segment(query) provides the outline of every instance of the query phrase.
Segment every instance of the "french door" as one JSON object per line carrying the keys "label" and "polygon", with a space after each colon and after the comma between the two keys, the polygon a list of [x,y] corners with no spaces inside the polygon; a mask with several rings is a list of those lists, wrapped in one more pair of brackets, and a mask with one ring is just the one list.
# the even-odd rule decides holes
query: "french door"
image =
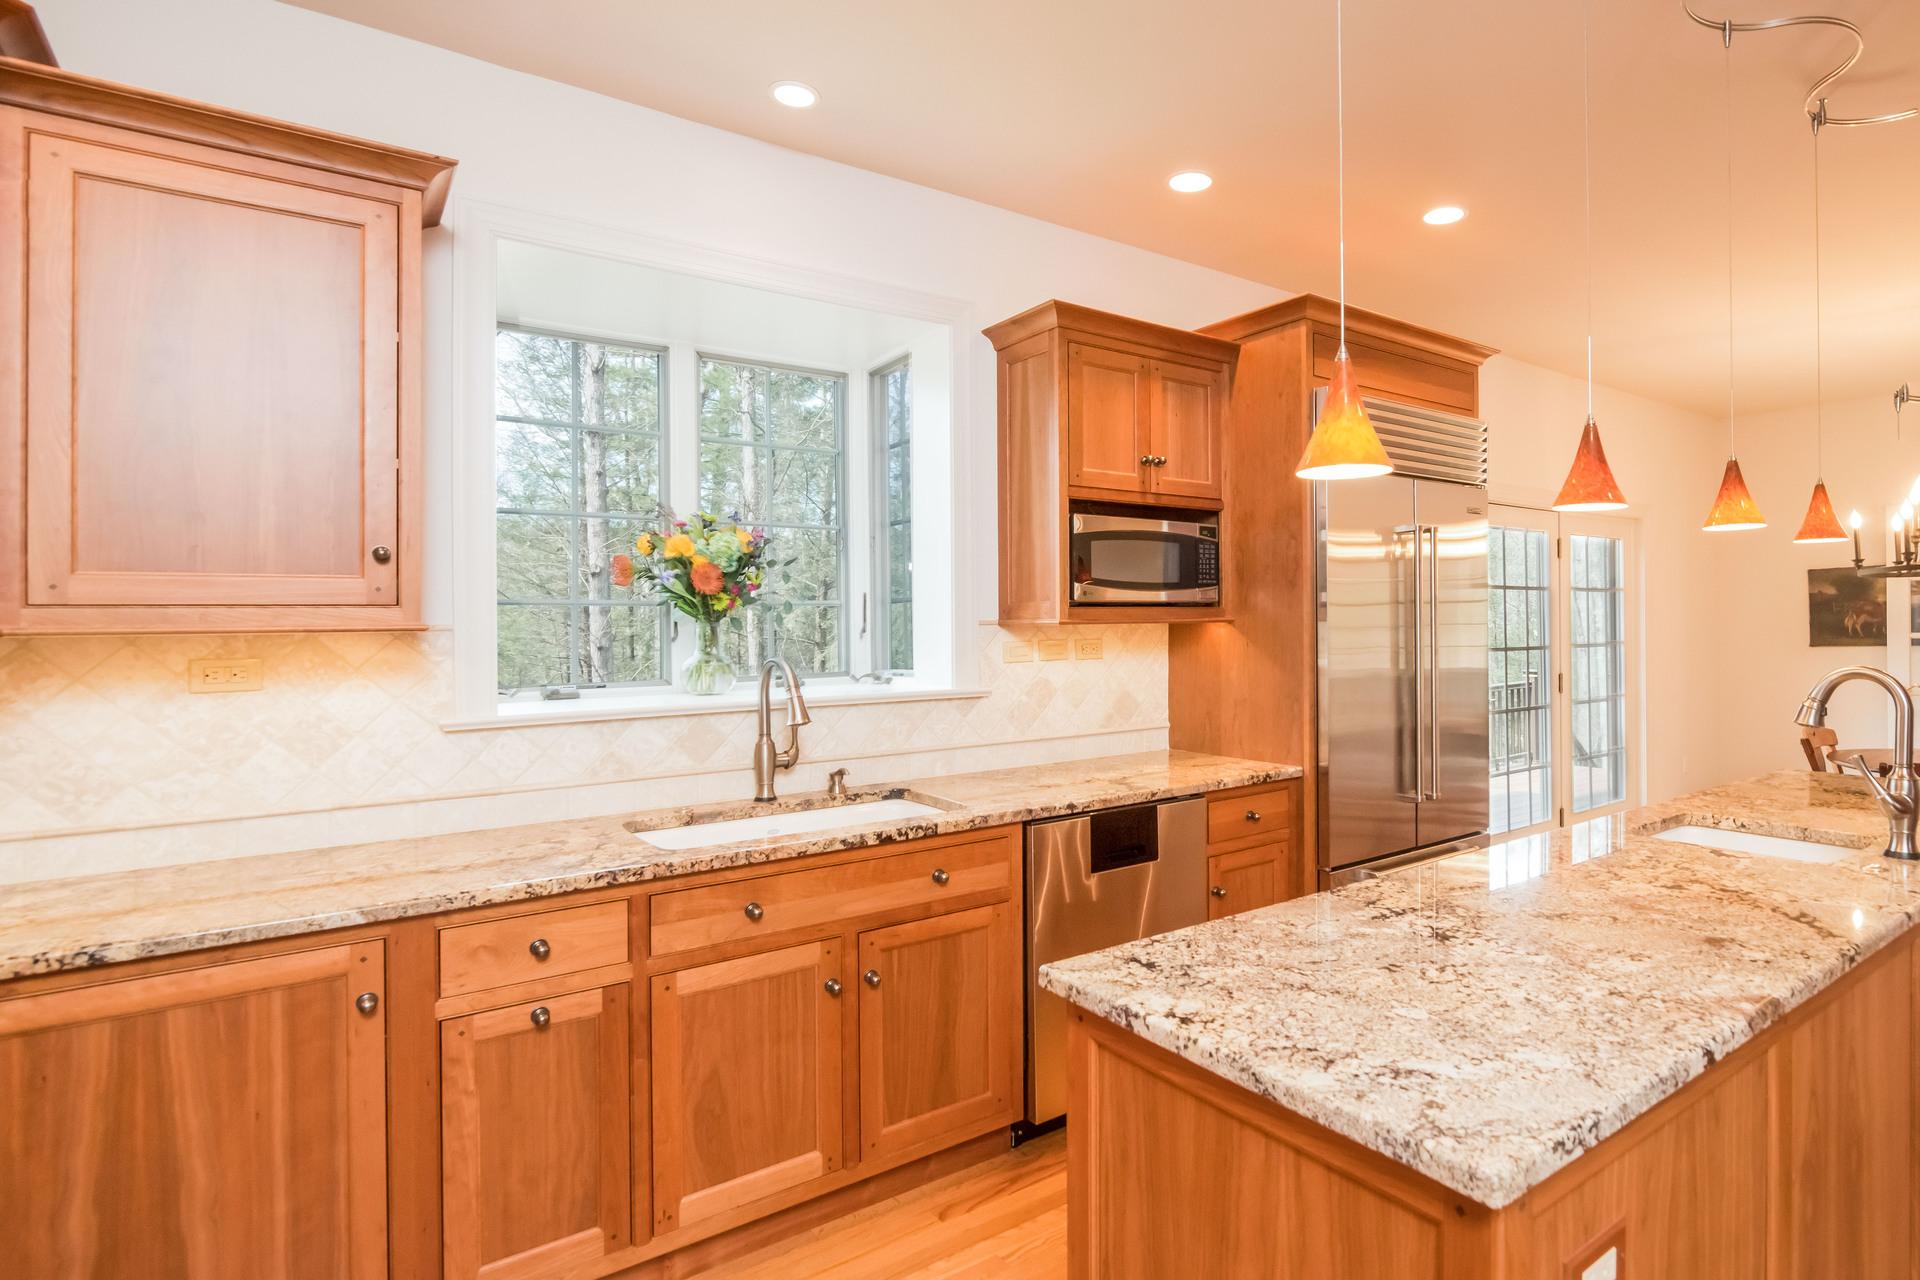
{"label": "french door", "polygon": [[1546,830],[1628,807],[1636,798],[1639,669],[1635,522],[1626,519],[1495,505],[1490,510],[1488,615],[1490,832],[1514,834]]}

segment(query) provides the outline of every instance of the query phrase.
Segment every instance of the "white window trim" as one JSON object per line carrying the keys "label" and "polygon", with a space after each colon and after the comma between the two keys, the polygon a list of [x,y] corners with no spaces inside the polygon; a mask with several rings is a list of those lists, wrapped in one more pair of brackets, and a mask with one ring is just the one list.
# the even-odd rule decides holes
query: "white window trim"
{"label": "white window trim", "polygon": [[[496,686],[494,407],[494,337],[498,321],[497,267],[500,242],[510,240],[942,324],[948,328],[948,411],[951,416],[938,446],[916,432],[914,472],[952,477],[943,520],[926,519],[916,494],[914,525],[930,534],[923,546],[968,546],[957,526],[991,484],[989,469],[958,447],[973,390],[970,306],[958,300],[506,206],[456,198],[453,208],[453,283],[450,554],[445,558],[452,586],[453,705],[446,729],[735,711],[752,704],[755,682],[745,677],[730,694],[694,700],[666,686],[589,691],[577,700],[501,703]],[[950,553],[944,558],[918,557],[915,596],[935,604],[916,619],[916,678],[887,685],[858,684],[846,679],[809,681],[810,701],[869,703],[981,697],[971,619],[986,615],[974,596],[980,576]],[[642,335],[575,333],[629,344]],[[849,374],[848,409],[858,395]],[[682,371],[669,369],[669,389]]]}

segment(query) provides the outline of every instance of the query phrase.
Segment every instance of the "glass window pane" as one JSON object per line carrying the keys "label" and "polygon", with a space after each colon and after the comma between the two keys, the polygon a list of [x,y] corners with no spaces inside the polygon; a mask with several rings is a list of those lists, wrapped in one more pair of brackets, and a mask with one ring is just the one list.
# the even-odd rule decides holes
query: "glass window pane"
{"label": "glass window pane", "polygon": [[1624,543],[1618,539],[1575,534],[1568,542],[1573,574],[1571,605],[1574,621],[1571,702],[1574,742],[1573,793],[1575,813],[1625,800]]}
{"label": "glass window pane", "polygon": [[771,368],[768,372],[768,396],[775,444],[830,450],[838,448],[840,378]]}
{"label": "glass window pane", "polygon": [[562,516],[502,514],[496,517],[497,590],[500,597],[517,601],[570,599],[570,574],[573,562],[573,539],[576,520]]}
{"label": "glass window pane", "polygon": [[1490,531],[1489,584],[1490,830],[1500,832],[1534,825],[1550,818],[1552,741],[1550,605],[1547,592],[1548,538],[1543,531],[1514,527],[1495,527]]}
{"label": "glass window pane", "polygon": [[830,601],[840,599],[841,564],[839,539],[832,530],[777,529],[772,531],[765,591],[771,599],[794,601]]}
{"label": "glass window pane", "polygon": [[660,506],[660,440],[655,436],[582,430],[580,434],[582,470],[582,511],[650,515]]}
{"label": "glass window pane", "polygon": [[497,684],[502,689],[534,688],[570,683],[568,623],[568,610],[563,606],[530,606],[500,605],[497,610]]}
{"label": "glass window pane", "polygon": [[571,598],[586,601],[613,601],[628,602],[649,598],[644,587],[615,587],[612,582],[611,561],[613,554],[632,554],[637,536],[647,529],[646,522],[634,519],[609,518],[605,519],[587,519],[580,522],[581,553],[579,576]]}
{"label": "glass window pane", "polygon": [[565,423],[573,421],[574,342],[561,338],[503,329],[496,334],[496,415],[529,418]]}
{"label": "glass window pane", "polygon": [[640,683],[662,679],[660,640],[661,634],[661,605],[588,605],[579,609],[580,681],[584,684]]}
{"label": "glass window pane", "polygon": [[767,436],[766,425],[767,416],[765,371],[749,365],[703,359],[700,363],[700,400],[699,425],[702,436],[734,439],[749,442],[763,441]]}
{"label": "glass window pane", "polygon": [[771,463],[771,490],[766,519],[777,524],[832,526],[839,524],[839,456],[835,453],[793,452],[774,450]]}
{"label": "glass window pane", "polygon": [[584,342],[581,346],[582,423],[657,435],[660,428],[660,353]]}
{"label": "glass window pane", "polygon": [[496,497],[498,507],[560,511],[573,509],[573,481],[572,432],[569,428],[501,421],[496,424]]}
{"label": "glass window pane", "polygon": [[700,447],[699,490],[701,509],[712,512],[739,513],[744,520],[756,521],[765,520],[764,505],[761,499],[763,478],[758,467],[758,453],[750,448],[737,445],[703,441]]}

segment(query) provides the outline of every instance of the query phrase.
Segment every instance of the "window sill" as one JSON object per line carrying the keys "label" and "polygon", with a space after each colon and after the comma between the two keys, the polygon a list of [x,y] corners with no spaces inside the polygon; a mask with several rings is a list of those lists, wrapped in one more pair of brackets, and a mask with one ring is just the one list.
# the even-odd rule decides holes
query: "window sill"
{"label": "window sill", "polygon": [[[720,695],[695,696],[670,688],[584,696],[579,699],[501,703],[493,714],[445,720],[440,727],[449,732],[505,728],[520,725],[541,725],[745,712],[758,708],[758,684],[743,677],[729,692]],[[805,683],[804,691],[809,707],[974,699],[987,697],[989,690],[932,686],[903,678],[885,686],[841,680]],[[784,706],[784,694],[778,685],[773,696],[776,710]]]}

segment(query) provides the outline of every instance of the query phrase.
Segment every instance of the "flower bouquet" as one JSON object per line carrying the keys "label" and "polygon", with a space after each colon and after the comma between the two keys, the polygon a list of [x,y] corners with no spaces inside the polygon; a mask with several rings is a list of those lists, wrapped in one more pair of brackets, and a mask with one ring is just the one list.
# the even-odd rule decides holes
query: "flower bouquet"
{"label": "flower bouquet", "polygon": [[663,598],[698,625],[698,649],[681,668],[679,685],[688,692],[703,695],[721,694],[733,686],[736,675],[720,650],[719,627],[727,615],[752,606],[763,585],[768,540],[764,530],[745,528],[736,517],[697,512],[689,519],[677,519],[663,510],[658,527],[639,534],[632,553],[612,556],[612,579],[615,586],[636,586]]}

